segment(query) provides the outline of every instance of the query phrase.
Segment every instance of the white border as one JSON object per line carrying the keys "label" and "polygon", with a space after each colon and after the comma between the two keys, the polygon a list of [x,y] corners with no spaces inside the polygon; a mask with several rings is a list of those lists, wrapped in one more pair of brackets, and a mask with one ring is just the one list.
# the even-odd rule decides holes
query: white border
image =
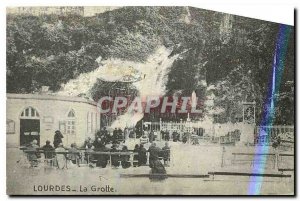
{"label": "white border", "polygon": [[[134,0],[103,0],[99,1],[93,0],[42,0],[26,0],[22,2],[19,0],[2,0],[0,7],[0,35],[2,47],[0,50],[1,54],[1,68],[0,78],[1,82],[0,87],[0,109],[1,119],[0,124],[2,139],[0,141],[1,153],[1,163],[2,167],[0,170],[0,177],[2,182],[0,184],[0,196],[1,200],[7,200],[10,198],[6,194],[6,173],[5,169],[6,165],[6,140],[5,127],[6,117],[5,113],[6,109],[5,102],[6,104],[6,65],[5,58],[6,52],[5,48],[6,40],[5,41],[6,34],[5,30],[6,24],[6,6],[56,6],[76,6],[80,5],[85,6],[139,6],[192,6],[216,11],[229,13],[264,20],[292,25],[294,24],[294,8],[298,7],[300,0],[267,0],[263,2],[260,0],[195,0],[197,1],[189,0],[151,0],[147,1],[143,0],[138,1]],[[51,198],[49,199],[64,200],[67,198]],[[95,199],[108,200],[109,198],[102,197]],[[297,91],[299,95],[299,86],[297,86]],[[17,200],[24,200],[27,198],[20,198]],[[87,199],[86,198],[79,198],[82,200]],[[161,200],[166,198],[158,198]]]}

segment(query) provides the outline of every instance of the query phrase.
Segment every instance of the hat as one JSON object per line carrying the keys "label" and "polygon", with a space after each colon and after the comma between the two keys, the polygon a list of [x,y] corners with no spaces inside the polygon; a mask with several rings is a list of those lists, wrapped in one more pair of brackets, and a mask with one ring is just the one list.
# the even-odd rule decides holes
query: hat
{"label": "hat", "polygon": [[62,133],[58,130],[55,131],[56,134],[60,133]]}

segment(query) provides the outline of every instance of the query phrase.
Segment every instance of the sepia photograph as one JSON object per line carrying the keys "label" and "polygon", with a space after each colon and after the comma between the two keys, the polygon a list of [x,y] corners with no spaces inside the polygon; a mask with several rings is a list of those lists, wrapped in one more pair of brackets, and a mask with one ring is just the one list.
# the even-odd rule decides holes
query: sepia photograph
{"label": "sepia photograph", "polygon": [[294,196],[295,192],[295,35],[294,26],[246,17],[189,6],[20,6],[6,8],[6,195],[202,195],[215,196],[220,195],[243,196],[251,195]]}

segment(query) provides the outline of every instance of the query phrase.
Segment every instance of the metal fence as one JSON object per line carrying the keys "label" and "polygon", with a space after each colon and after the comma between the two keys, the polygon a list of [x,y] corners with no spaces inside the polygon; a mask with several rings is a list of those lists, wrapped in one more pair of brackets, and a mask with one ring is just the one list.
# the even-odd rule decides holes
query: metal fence
{"label": "metal fence", "polygon": [[277,125],[275,126],[258,126],[255,128],[254,135],[254,143],[257,144],[269,144],[273,142],[277,139],[280,138],[281,142],[286,144],[290,144],[292,147],[294,143],[294,126],[287,126]]}

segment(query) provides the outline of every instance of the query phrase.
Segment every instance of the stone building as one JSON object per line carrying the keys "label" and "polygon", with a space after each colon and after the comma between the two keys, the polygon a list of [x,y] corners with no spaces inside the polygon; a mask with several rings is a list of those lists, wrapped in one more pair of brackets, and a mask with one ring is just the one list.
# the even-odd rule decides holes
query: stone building
{"label": "stone building", "polygon": [[95,132],[100,129],[100,114],[97,109],[97,105],[95,102],[79,97],[67,97],[44,94],[7,94],[7,106],[6,119],[7,127],[6,131],[7,135],[7,147],[15,147],[24,146],[29,143],[34,139],[38,140],[39,145],[44,145],[47,139],[53,142],[54,135],[56,130],[60,130],[64,136],[63,142],[66,147],[75,142],[78,145],[82,145],[85,139],[88,137],[94,138]]}

